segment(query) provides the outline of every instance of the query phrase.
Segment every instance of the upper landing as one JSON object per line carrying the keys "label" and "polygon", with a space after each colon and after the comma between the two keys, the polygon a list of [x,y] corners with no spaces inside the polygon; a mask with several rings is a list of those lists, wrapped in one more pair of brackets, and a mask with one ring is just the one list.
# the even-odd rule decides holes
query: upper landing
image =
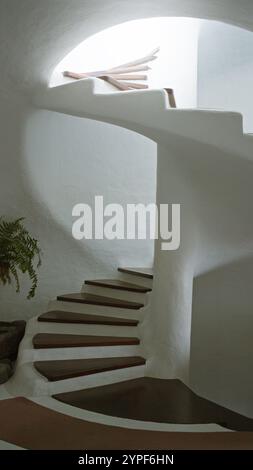
{"label": "upper landing", "polygon": [[106,122],[123,127],[144,135],[161,144],[167,146],[172,137],[184,139],[193,141],[214,146],[222,150],[252,160],[252,137],[243,133],[243,119],[241,113],[198,109],[175,109],[170,107],[168,93],[163,89],[132,90],[122,92],[117,90],[109,84],[97,78],[87,78],[46,89],[35,96],[33,101],[37,107],[65,114]]}

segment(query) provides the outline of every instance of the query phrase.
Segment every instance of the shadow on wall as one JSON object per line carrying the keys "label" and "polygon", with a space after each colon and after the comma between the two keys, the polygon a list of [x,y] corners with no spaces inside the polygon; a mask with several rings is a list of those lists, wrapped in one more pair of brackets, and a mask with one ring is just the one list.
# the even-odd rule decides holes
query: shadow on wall
{"label": "shadow on wall", "polygon": [[[0,315],[0,320],[25,319],[37,315],[47,308],[48,301],[61,291],[80,289],[83,278],[81,274],[81,269],[77,269],[75,261],[79,260],[79,267],[82,263],[89,267],[93,261],[86,257],[84,252],[71,239],[71,235],[64,233],[53,218],[42,200],[36,199],[33,194],[28,179],[28,170],[24,164],[24,156],[26,151],[24,147],[24,126],[31,114],[31,110],[22,99],[16,97],[2,97],[0,114],[2,117],[0,131],[1,148],[0,171],[0,187],[1,191],[0,206],[0,213],[9,218],[16,218],[22,216],[26,218],[25,224],[28,229],[39,242],[43,252],[43,263],[38,273],[39,285],[34,299],[28,301],[26,297],[30,281],[24,276],[20,276],[21,286],[20,294],[16,294],[14,283],[9,286],[0,286],[0,296],[1,300]],[[40,174],[46,191],[48,180],[46,175]],[[38,148],[34,147],[33,152],[35,166]],[[42,129],[42,138],[46,137]],[[44,166],[48,161],[44,159]],[[68,252],[70,256],[66,257]]]}
{"label": "shadow on wall", "polygon": [[131,264],[152,264],[154,242],[149,240],[75,240],[72,236],[72,211],[74,204],[87,203],[93,208],[95,195],[104,195],[104,204],[117,202],[123,205],[130,202],[147,204],[155,201],[156,177],[156,145],[148,139],[130,131],[106,124],[31,108],[28,113],[23,131],[23,151],[21,167],[22,183],[26,189],[28,200],[26,204],[32,213],[32,219],[36,221],[36,235],[43,245],[44,255],[40,276],[39,307],[33,314],[41,313],[41,297],[45,308],[47,300],[55,298],[56,294],[80,291],[82,283],[85,279],[107,276],[115,276],[118,265]]}
{"label": "shadow on wall", "polygon": [[195,279],[194,283],[192,325],[191,354],[191,386],[197,393],[218,403],[253,418],[253,376],[252,372],[253,354],[252,346],[253,330],[253,292],[252,288],[253,270],[253,255],[252,257],[219,268]]}
{"label": "shadow on wall", "polygon": [[1,97],[1,120],[0,135],[1,147],[0,170],[0,213],[10,218],[25,217],[28,230],[38,239],[44,254],[39,274],[39,285],[35,299],[27,302],[28,279],[21,277],[21,294],[16,294],[13,285],[0,287],[0,296],[1,300],[0,315],[1,320],[27,319],[40,313],[47,309],[48,301],[62,293],[80,291],[84,279],[107,276],[115,276],[115,269],[119,264],[142,265],[153,264],[153,240],[101,240],[77,241],[72,238],[72,205],[82,202],[94,205],[94,195],[103,195],[105,203],[116,202],[123,204],[142,202],[146,204],[155,201],[156,179],[156,144],[139,135],[121,128],[87,120],[61,115],[57,113],[36,110],[15,97]]}

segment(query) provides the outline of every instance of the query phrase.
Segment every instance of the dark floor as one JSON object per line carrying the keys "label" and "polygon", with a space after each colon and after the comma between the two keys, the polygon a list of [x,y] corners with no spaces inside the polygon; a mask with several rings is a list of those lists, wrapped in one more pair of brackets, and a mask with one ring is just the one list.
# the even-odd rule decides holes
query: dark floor
{"label": "dark floor", "polygon": [[165,380],[149,378],[141,378],[110,385],[102,386],[90,389],[59,394],[54,396],[58,400],[76,407],[99,413],[125,418],[148,421],[183,424],[191,424],[217,423],[232,430],[245,431],[253,431],[253,420],[231,411],[205,399],[199,397],[179,380]]}
{"label": "dark floor", "polygon": [[23,398],[15,398],[0,401],[0,414],[1,418],[0,429],[0,440],[6,441],[27,449],[37,450],[44,449],[58,450],[77,449],[101,449],[105,450],[118,449],[136,449],[140,450],[153,449],[194,449],[253,450],[253,433],[247,432],[213,432],[209,433],[179,432],[167,432],[136,430],[93,423],[68,416],[54,411]]}

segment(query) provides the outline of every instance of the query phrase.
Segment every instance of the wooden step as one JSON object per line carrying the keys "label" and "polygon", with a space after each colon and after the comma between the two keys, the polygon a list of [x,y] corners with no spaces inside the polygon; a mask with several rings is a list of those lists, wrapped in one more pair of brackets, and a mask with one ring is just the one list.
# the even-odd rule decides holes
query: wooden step
{"label": "wooden step", "polygon": [[253,431],[253,419],[248,418],[198,396],[179,380],[173,379],[160,379],[145,377],[92,388],[57,394],[53,396],[60,401],[75,407],[97,413],[140,421],[169,423],[180,424],[201,424],[216,423],[231,429],[239,431]]}
{"label": "wooden step", "polygon": [[38,361],[34,363],[34,366],[38,372],[44,376],[50,381],[56,381],[99,373],[107,371],[145,365],[145,359],[141,357],[116,357],[114,358],[105,358],[87,359],[67,360],[45,361]]}
{"label": "wooden step", "polygon": [[145,304],[133,302],[112,298],[86,293],[80,292],[82,293],[74,293],[57,296],[57,300],[61,301],[72,302],[95,305],[104,306],[114,307],[119,308],[132,309],[136,310],[142,308]]}
{"label": "wooden step", "polygon": [[132,337],[97,336],[89,335],[80,335],[64,334],[42,333],[37,333],[33,338],[33,345],[35,349],[59,348],[88,347],[108,346],[127,345],[137,345],[141,342],[138,338]]}
{"label": "wooden step", "polygon": [[41,314],[38,318],[38,322],[45,322],[77,324],[86,324],[101,325],[124,326],[137,326],[139,322],[138,320],[134,320],[130,319],[120,318],[98,315],[88,314],[83,314],[72,312],[65,311],[61,311],[55,310],[57,311],[51,311]]}
{"label": "wooden step", "polygon": [[127,267],[119,267],[117,271],[129,274],[134,275],[145,278],[152,279],[153,279],[153,269],[151,268],[141,268],[135,267],[137,268]]}
{"label": "wooden step", "polygon": [[85,284],[94,286],[107,288],[125,291],[127,291],[139,293],[146,293],[151,291],[152,289],[148,287],[138,285],[119,280],[115,279],[98,279],[96,280],[87,280],[86,279]]}

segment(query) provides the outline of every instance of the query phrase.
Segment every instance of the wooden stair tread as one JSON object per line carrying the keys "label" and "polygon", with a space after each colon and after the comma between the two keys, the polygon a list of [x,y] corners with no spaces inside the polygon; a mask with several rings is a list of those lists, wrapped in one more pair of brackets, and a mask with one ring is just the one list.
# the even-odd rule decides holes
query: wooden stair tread
{"label": "wooden stair tread", "polygon": [[106,336],[80,335],[64,334],[42,333],[37,333],[33,338],[33,345],[35,349],[57,348],[78,347],[86,347],[105,346],[128,345],[137,345],[141,342],[138,338],[132,337],[124,337]]}
{"label": "wooden stair tread", "polygon": [[138,320],[127,319],[125,318],[120,318],[98,315],[88,314],[84,314],[72,312],[54,310],[56,311],[50,311],[42,314],[38,317],[38,321],[43,322],[66,323],[87,324],[102,325],[125,326],[137,326],[139,322]]}
{"label": "wooden stair tread", "polygon": [[237,431],[253,431],[253,419],[248,418],[198,396],[179,380],[173,379],[156,379],[147,377],[143,377],[122,382],[54,395],[54,398],[62,402],[78,408],[102,414],[141,421],[170,423],[181,424],[199,424],[216,423]]}
{"label": "wooden stair tread", "polygon": [[153,269],[151,268],[141,268],[135,267],[137,268],[129,267],[120,267],[119,266],[118,271],[121,272],[146,278],[153,279]]}
{"label": "wooden stair tread", "polygon": [[106,358],[86,359],[66,360],[44,361],[40,361],[34,362],[34,366],[38,372],[44,376],[50,381],[58,381],[76,377],[83,376],[119,369],[133,367],[143,365],[145,364],[145,359],[141,357],[117,357],[113,358]]}
{"label": "wooden stair tread", "polygon": [[102,296],[90,294],[88,293],[83,292],[79,293],[74,293],[57,296],[57,300],[61,301],[81,303],[84,304],[88,304],[106,306],[120,308],[132,309],[136,310],[142,308],[145,304],[118,299]]}
{"label": "wooden stair tread", "polygon": [[97,279],[95,280],[87,280],[86,279],[85,284],[95,286],[109,288],[119,290],[134,292],[141,293],[146,293],[151,291],[152,289],[148,287],[138,285],[130,283],[116,279]]}

